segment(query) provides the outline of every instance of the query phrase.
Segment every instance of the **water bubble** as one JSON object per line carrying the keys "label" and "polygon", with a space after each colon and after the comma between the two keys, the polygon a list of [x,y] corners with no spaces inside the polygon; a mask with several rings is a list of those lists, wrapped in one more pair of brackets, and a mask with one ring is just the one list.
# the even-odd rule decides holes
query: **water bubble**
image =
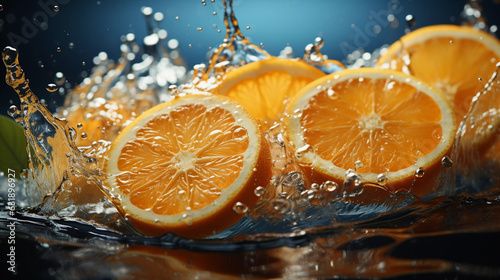
{"label": "water bubble", "polygon": [[177,21],[180,19],[179,16],[176,16],[175,19]]}
{"label": "water bubble", "polygon": [[86,139],[88,137],[87,133],[83,132],[82,134],[81,132],[81,137],[82,139]]}
{"label": "water bubble", "polygon": [[200,32],[204,30],[200,27],[199,27],[196,29]]}
{"label": "water bubble", "polygon": [[250,30],[250,26],[247,26],[246,29],[249,30]]}
{"label": "water bubble", "polygon": [[248,212],[248,206],[240,202],[236,202],[234,206],[233,205],[233,210],[238,214],[244,214]]}
{"label": "water bubble", "polygon": [[262,197],[260,196],[264,195],[265,191],[266,191],[264,187],[260,186],[259,186],[254,190],[254,194],[258,197]]}
{"label": "water bubble", "polygon": [[264,47],[264,43],[261,42],[260,45],[262,47]]}
{"label": "water bubble", "polygon": [[58,86],[55,84],[51,83],[47,85],[46,90],[50,92],[54,92],[58,90]]}
{"label": "water bubble", "polygon": [[215,16],[217,15],[217,12],[213,11],[215,12],[211,13]]}
{"label": "water bubble", "polygon": [[61,48],[59,45],[56,49],[57,52],[61,52]]}
{"label": "water bubble", "polygon": [[420,178],[422,178],[423,177],[425,173],[425,169],[421,167],[419,167],[415,172],[415,177]]}
{"label": "water bubble", "polygon": [[82,123],[78,123],[77,126],[78,129],[82,129],[83,128],[83,124]]}
{"label": "water bubble", "polygon": [[0,11],[3,11],[3,5],[0,5]]}
{"label": "water bubble", "polygon": [[182,215],[182,220],[185,224],[190,225],[192,225],[193,221],[193,219],[190,215],[185,213],[185,214]]}
{"label": "water bubble", "polygon": [[56,12],[60,11],[59,10],[59,6],[55,5],[54,7],[53,5],[53,10]]}
{"label": "water bubble", "polygon": [[69,48],[72,49],[74,48],[74,43],[72,42],[69,43]]}
{"label": "water bubble", "polygon": [[192,44],[188,44],[188,47],[191,48],[192,46]]}
{"label": "water bubble", "polygon": [[446,157],[443,157],[441,161],[442,165],[442,166],[447,168],[452,166],[453,164],[453,162],[449,156],[444,156]]}
{"label": "water bubble", "polygon": [[205,6],[206,6],[206,1],[204,0],[202,0],[202,5]]}

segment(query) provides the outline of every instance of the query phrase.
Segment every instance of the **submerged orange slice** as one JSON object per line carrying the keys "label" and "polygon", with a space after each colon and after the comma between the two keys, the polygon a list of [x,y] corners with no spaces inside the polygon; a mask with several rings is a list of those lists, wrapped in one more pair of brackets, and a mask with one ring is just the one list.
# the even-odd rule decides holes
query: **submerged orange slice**
{"label": "submerged orange slice", "polygon": [[329,180],[342,184],[349,169],[359,172],[362,181],[384,183],[389,190],[409,189],[413,186],[412,192],[423,195],[432,189],[436,174],[442,169],[441,160],[451,149],[455,132],[455,120],[453,110],[444,96],[422,82],[396,71],[363,68],[352,70],[344,70],[316,80],[300,91],[290,104],[285,122],[287,136],[294,149],[297,160],[306,170],[306,174],[312,182],[321,183]]}
{"label": "submerged orange slice", "polygon": [[263,122],[264,127],[267,128],[271,126],[280,119],[289,100],[303,87],[312,81],[325,75],[323,72],[299,60],[294,60],[275,58],[269,58],[242,66],[228,73],[221,84],[215,89],[215,93],[228,96],[236,100],[241,104],[257,119]]}
{"label": "submerged orange slice", "polygon": [[438,88],[445,93],[453,105],[458,123],[462,120],[469,109],[472,98],[480,91],[496,69],[496,65],[500,60],[500,41],[487,33],[469,27],[448,25],[436,25],[419,29],[406,35],[389,47],[387,53],[380,58],[378,62],[379,67],[398,70],[417,77]]}
{"label": "submerged orange slice", "polygon": [[110,195],[119,200],[118,208],[140,232],[150,235],[159,235],[170,232],[189,238],[202,238],[220,231],[236,223],[259,199],[254,193],[254,189],[260,186],[265,187],[270,179],[269,149],[256,122],[248,112],[232,99],[226,97],[207,94],[194,94],[177,97],[170,101],[156,106],[142,114],[122,131],[112,144],[106,169],[111,176],[108,181]]}

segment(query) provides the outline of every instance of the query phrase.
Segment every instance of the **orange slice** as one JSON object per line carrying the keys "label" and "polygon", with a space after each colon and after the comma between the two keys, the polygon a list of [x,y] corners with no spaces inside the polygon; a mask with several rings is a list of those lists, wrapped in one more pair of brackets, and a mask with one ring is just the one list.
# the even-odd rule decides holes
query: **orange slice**
{"label": "orange slice", "polygon": [[325,75],[323,72],[299,60],[294,60],[275,58],[270,58],[242,66],[228,73],[221,84],[216,88],[214,93],[228,96],[236,100],[241,104],[257,119],[263,122],[264,128],[269,128],[281,118],[284,109],[290,98],[294,96],[300,89],[312,81]]}
{"label": "orange slice", "polygon": [[111,175],[107,182],[111,197],[115,199],[120,210],[140,232],[150,235],[159,235],[170,232],[189,238],[201,238],[218,232],[236,223],[259,200],[253,191],[260,186],[265,187],[270,179],[270,153],[263,135],[256,122],[248,112],[233,100],[227,97],[199,93],[175,98],[168,102],[154,107],[142,114],[123,130],[111,146],[106,171]]}
{"label": "orange slice", "polygon": [[482,89],[495,70],[495,66],[500,60],[500,41],[487,33],[469,27],[448,25],[436,25],[419,29],[406,35],[389,47],[387,53],[380,58],[378,62],[379,67],[399,70],[419,78],[443,91],[454,106],[457,122],[461,121],[469,109],[473,96]]}
{"label": "orange slice", "polygon": [[293,145],[298,163],[302,165],[311,181],[319,184],[328,180],[342,184],[349,169],[356,170],[362,181],[384,183],[388,189],[395,191],[412,187],[415,194],[423,194],[433,188],[432,184],[436,174],[440,172],[442,158],[450,152],[455,132],[455,122],[453,110],[444,96],[422,82],[396,71],[363,68],[352,70],[344,70],[316,80],[301,90],[291,102],[285,122],[287,137]]}

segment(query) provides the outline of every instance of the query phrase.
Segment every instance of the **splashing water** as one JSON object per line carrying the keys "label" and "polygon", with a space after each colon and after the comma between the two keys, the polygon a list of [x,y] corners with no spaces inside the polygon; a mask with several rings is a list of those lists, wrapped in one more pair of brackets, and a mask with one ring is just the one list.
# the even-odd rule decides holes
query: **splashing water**
{"label": "splashing water", "polygon": [[[24,73],[19,64],[18,51],[7,47],[2,54],[7,71],[7,82],[19,94],[22,107],[10,109],[11,115],[24,129],[28,140],[29,168],[26,174],[28,204],[37,215],[30,215],[21,208],[17,213],[19,230],[42,236],[48,246],[82,247],[77,254],[62,250],[59,257],[49,255],[47,259],[69,258],[77,267],[59,269],[59,273],[73,273],[90,264],[100,273],[109,276],[132,274],[137,267],[155,266],[167,276],[173,270],[180,271],[180,277],[215,277],[220,273],[238,276],[294,278],[302,275],[352,277],[395,276],[417,270],[422,272],[465,271],[478,275],[500,276],[500,270],[492,264],[487,272],[471,262],[455,262],[452,256],[439,260],[410,255],[416,248],[408,244],[422,242],[429,234],[448,237],[482,229],[488,232],[500,231],[497,220],[500,216],[498,194],[498,124],[500,108],[500,87],[497,70],[485,87],[475,98],[467,117],[460,127],[453,153],[441,163],[447,168],[446,189],[430,202],[423,202],[408,193],[390,193],[384,186],[384,174],[380,174],[378,183],[362,183],[354,168],[347,176],[343,186],[330,181],[308,185],[295,160],[295,156],[286,148],[281,125],[274,126],[267,133],[273,161],[273,177],[268,187],[260,186],[253,192],[262,200],[252,209],[238,202],[232,208],[246,215],[237,225],[204,241],[187,240],[168,234],[160,238],[139,237],[112,205],[117,202],[101,185],[107,175],[101,171],[110,143],[128,123],[145,110],[169,99],[180,90],[198,89],[209,90],[218,85],[227,71],[245,64],[270,57],[268,53],[253,44],[243,36],[233,11],[232,1],[223,1],[226,32],[223,44],[212,52],[208,65],[196,65],[190,82],[186,66],[176,48],[165,49],[166,32],[154,25],[151,8],[141,9],[147,20],[149,33],[144,40],[143,61],[133,64],[141,50],[132,33],[125,36],[120,59],[115,64],[103,53],[99,54],[91,76],[70,92],[57,115],[68,121],[53,116],[31,91]],[[303,60],[327,73],[338,71],[344,67],[319,52],[325,43],[318,37],[314,43],[306,46]],[[375,61],[383,47],[369,57],[359,50],[351,55],[350,67],[368,66]],[[227,258],[214,253],[225,251],[229,257],[246,264],[228,272]],[[10,221],[5,213],[0,212],[0,224]],[[450,196],[464,191],[478,195]],[[473,150],[480,140],[484,150]],[[49,221],[44,220],[44,215],[57,214]],[[416,177],[425,175],[424,170],[416,172]],[[76,218],[72,220],[60,219],[56,216]],[[178,261],[186,268],[178,270]],[[86,258],[83,253],[99,257]],[[290,48],[283,55],[294,53]],[[190,216],[186,215],[185,222],[189,224]],[[95,221],[94,226],[84,221]]]}

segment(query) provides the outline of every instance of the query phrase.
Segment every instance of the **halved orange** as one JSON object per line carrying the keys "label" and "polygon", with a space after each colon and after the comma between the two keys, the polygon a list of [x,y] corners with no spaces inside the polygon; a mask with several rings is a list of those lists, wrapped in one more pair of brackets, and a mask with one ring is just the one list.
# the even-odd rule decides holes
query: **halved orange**
{"label": "halved orange", "polygon": [[409,190],[413,185],[412,192],[421,195],[433,189],[435,176],[441,169],[441,159],[450,152],[456,130],[454,114],[450,104],[442,94],[424,83],[397,71],[366,68],[341,71],[316,80],[301,90],[291,102],[287,111],[288,116],[285,120],[286,134],[294,149],[297,160],[304,168],[311,181],[319,184],[328,180],[342,184],[350,168],[360,174],[362,181],[384,183],[388,189],[395,191],[402,189]]}
{"label": "halved orange", "polygon": [[142,114],[124,129],[111,146],[105,172],[112,174],[107,181],[109,192],[121,211],[140,232],[150,235],[159,235],[170,232],[189,238],[202,238],[218,232],[232,225],[244,216],[245,212],[256,204],[258,197],[253,193],[256,187],[265,187],[271,177],[269,148],[257,123],[250,114],[236,102],[228,97],[200,93],[196,94],[176,96],[172,101],[155,106]]}
{"label": "halved orange", "polygon": [[454,106],[457,122],[461,121],[469,109],[473,96],[480,91],[496,69],[495,65],[500,61],[500,41],[487,33],[470,27],[449,25],[437,25],[422,28],[407,34],[389,47],[386,53],[378,60],[378,66],[387,69],[394,69],[419,78],[443,91]]}
{"label": "halved orange", "polygon": [[257,119],[263,122],[264,128],[269,128],[280,119],[289,100],[303,87],[312,81],[326,75],[314,67],[299,60],[282,59],[273,57],[271,58],[247,64],[228,73],[220,85],[214,91],[214,93],[228,96],[236,100],[241,104]]}

